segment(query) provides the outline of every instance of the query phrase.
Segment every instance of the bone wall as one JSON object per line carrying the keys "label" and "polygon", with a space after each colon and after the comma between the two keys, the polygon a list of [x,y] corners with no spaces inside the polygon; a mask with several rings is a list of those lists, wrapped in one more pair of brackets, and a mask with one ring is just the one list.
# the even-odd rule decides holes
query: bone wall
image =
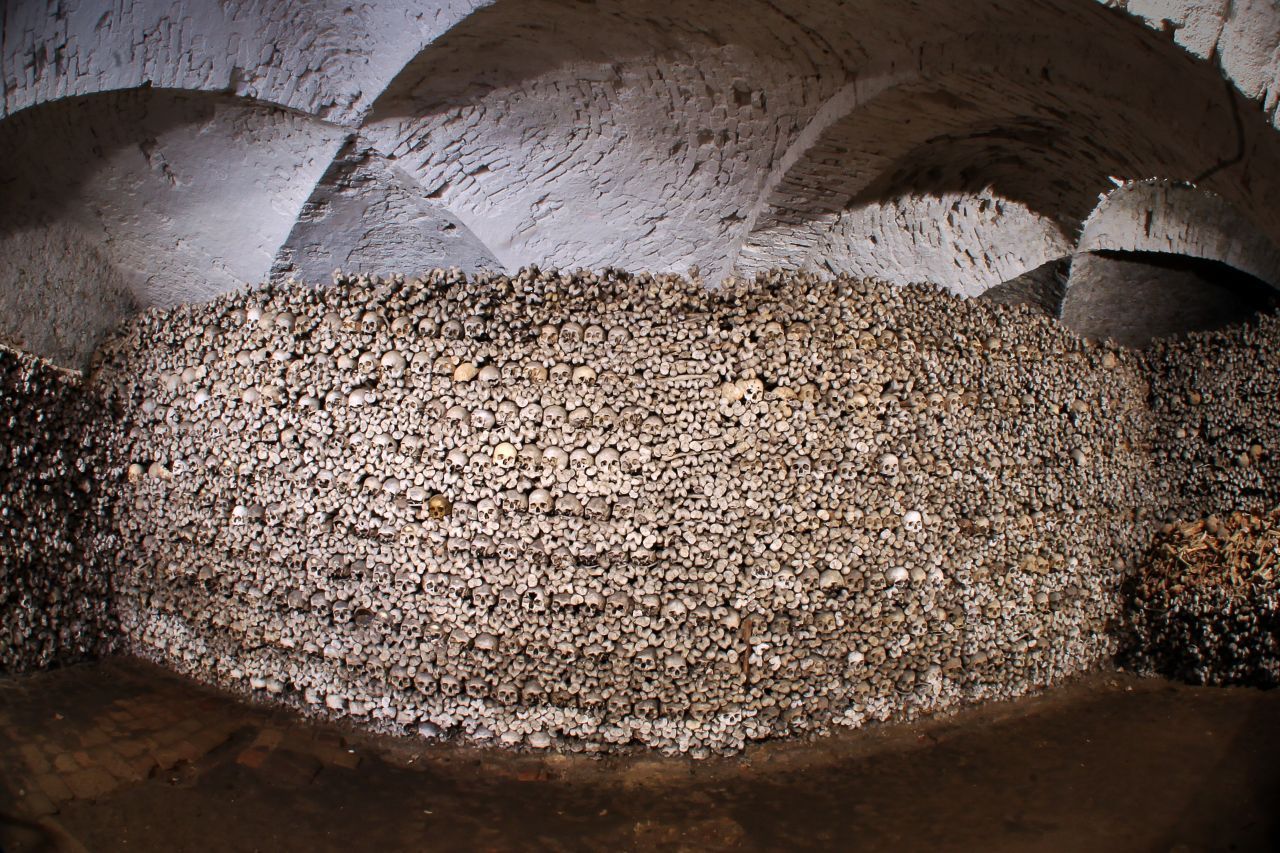
{"label": "bone wall", "polygon": [[[1184,502],[1232,505],[1247,488],[1274,499],[1273,480],[1231,479],[1204,485],[1156,447],[1179,416],[1150,409],[1150,376],[1141,356],[1090,345],[1031,310],[964,301],[931,289],[784,277],[711,294],[676,279],[523,274],[464,283],[437,271],[427,284],[349,280],[329,289],[279,288],[144,316],[105,352],[100,381],[124,408],[110,470],[123,476],[116,522],[122,545],[117,597],[126,647],[209,681],[388,730],[457,733],[510,745],[596,750],[639,744],[703,754],[762,738],[914,716],[977,700],[1015,696],[1092,667],[1111,652],[1120,578],[1161,517]],[[1272,447],[1275,419],[1254,410],[1239,430]]]}
{"label": "bone wall", "polygon": [[98,522],[110,517],[107,502],[112,491],[95,466],[105,420],[93,394],[87,393],[79,379],[40,360],[0,345],[0,672],[17,672],[73,662],[107,648],[114,633],[109,607],[111,538]]}

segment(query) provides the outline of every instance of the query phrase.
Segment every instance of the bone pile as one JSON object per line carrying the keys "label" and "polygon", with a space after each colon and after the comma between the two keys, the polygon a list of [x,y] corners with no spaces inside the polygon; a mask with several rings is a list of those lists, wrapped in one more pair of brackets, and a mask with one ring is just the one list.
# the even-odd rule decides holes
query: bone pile
{"label": "bone pile", "polygon": [[1086,343],[1034,311],[959,299],[934,289],[778,275],[711,291],[674,277],[540,273],[472,280],[440,270],[421,280],[341,279],[323,290],[286,285],[140,316],[100,353],[96,383],[119,416],[107,477],[119,483],[117,607],[127,648],[201,679],[326,715],[355,717],[376,730],[462,736],[505,745],[595,751],[641,745],[698,755],[739,749],[750,739],[819,732],[1023,694],[1094,666],[1115,648],[1106,624],[1117,615],[1123,566],[1143,548],[1184,474],[1153,466],[1152,444],[1163,427],[1148,405],[1149,380],[1140,356]]}
{"label": "bone pile", "polygon": [[73,662],[104,649],[112,633],[110,623],[107,548],[95,548],[96,526],[99,518],[107,515],[106,496],[92,464],[103,423],[90,395],[85,394],[76,378],[37,359],[0,346],[0,627],[0,672],[15,672]]}
{"label": "bone pile", "polygon": [[1280,508],[1262,516],[1239,512],[1166,526],[1139,573],[1126,587],[1132,603],[1126,609],[1128,636],[1122,658],[1133,668],[1157,672],[1197,684],[1229,684],[1274,687],[1280,684]]}

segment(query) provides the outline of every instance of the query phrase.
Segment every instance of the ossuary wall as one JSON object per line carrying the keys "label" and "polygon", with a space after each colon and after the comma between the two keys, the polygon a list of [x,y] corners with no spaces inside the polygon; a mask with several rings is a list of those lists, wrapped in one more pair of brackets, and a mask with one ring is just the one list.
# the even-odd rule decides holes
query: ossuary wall
{"label": "ossuary wall", "polygon": [[[1225,351],[1211,382],[1198,379],[1201,341],[1164,346],[1152,357],[1088,343],[1041,315],[917,288],[783,276],[713,292],[675,278],[527,273],[469,281],[438,270],[424,282],[348,280],[330,288],[280,287],[144,315],[103,351],[94,385],[121,414],[104,470],[119,495],[111,525],[120,537],[115,598],[125,647],[211,682],[388,729],[595,751],[635,743],[702,754],[769,737],[913,715],[1026,692],[1095,666],[1113,650],[1120,580],[1168,513],[1274,500],[1275,395],[1254,394],[1250,351],[1273,344],[1278,327],[1271,318],[1216,339]],[[1154,380],[1153,366],[1182,379]]]}
{"label": "ossuary wall", "polygon": [[108,648],[115,634],[110,605],[111,576],[115,566],[110,530],[109,501],[115,490],[98,469],[110,420],[102,416],[97,397],[86,389],[78,376],[58,369],[41,360],[0,346],[0,431],[6,439],[0,450],[0,672],[13,672],[73,662]]}

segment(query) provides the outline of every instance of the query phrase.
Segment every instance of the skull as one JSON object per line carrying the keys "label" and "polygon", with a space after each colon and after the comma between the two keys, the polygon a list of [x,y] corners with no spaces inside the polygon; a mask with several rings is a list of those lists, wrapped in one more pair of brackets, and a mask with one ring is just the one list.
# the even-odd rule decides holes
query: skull
{"label": "skull", "polygon": [[493,459],[490,453],[483,451],[476,451],[470,458],[469,463],[473,474],[484,477],[489,474]]}
{"label": "skull", "polygon": [[809,476],[812,472],[812,463],[810,457],[806,456],[795,456],[790,459],[788,467],[791,473],[798,478],[804,478]]}
{"label": "skull", "polygon": [[439,689],[441,694],[449,698],[454,698],[459,696],[462,692],[462,682],[454,676],[445,674],[441,676],[439,680]]}
{"label": "skull", "polygon": [[560,362],[552,366],[549,372],[549,376],[552,383],[559,387],[564,387],[569,385],[572,377],[572,370],[568,364]]}
{"label": "skull", "polygon": [[456,432],[465,432],[470,422],[470,415],[466,408],[460,405],[454,405],[447,410],[445,414],[445,419],[448,423],[450,430]]}
{"label": "skull", "polygon": [[495,409],[495,415],[498,425],[505,428],[514,425],[519,418],[520,410],[518,406],[513,401],[507,400],[502,400]]}
{"label": "skull", "polygon": [[429,497],[427,490],[419,486],[411,486],[405,491],[405,496],[409,506],[415,509],[419,509],[425,504]]}
{"label": "skull", "polygon": [[578,365],[572,372],[571,377],[573,384],[581,389],[586,389],[595,385],[597,380],[597,374],[594,369],[586,365]]}
{"label": "skull", "polygon": [[610,327],[607,333],[607,337],[609,348],[615,351],[625,346],[631,337],[626,328],[621,326]]}
{"label": "skull", "polygon": [[552,446],[543,451],[543,462],[544,468],[549,468],[554,471],[566,470],[569,466],[569,456],[562,448]]}
{"label": "skull", "polygon": [[529,612],[544,612],[547,608],[547,596],[545,591],[540,587],[532,587],[525,592],[521,598],[522,607]]}
{"label": "skull", "polygon": [[519,419],[520,423],[525,426],[534,426],[542,423],[543,417],[543,409],[541,405],[537,403],[530,403],[519,410]]}
{"label": "skull", "polygon": [[465,470],[469,461],[465,451],[456,448],[448,453],[446,457],[446,462],[451,471],[456,473],[460,473]]}
{"label": "skull", "polygon": [[529,381],[535,385],[541,385],[547,383],[549,376],[548,371],[545,366],[538,364],[532,364],[526,370],[526,375]]}
{"label": "skull", "polygon": [[543,426],[548,429],[560,429],[564,424],[567,418],[567,413],[563,406],[556,405],[547,406],[543,411]]}
{"label": "skull", "polygon": [[577,407],[568,415],[568,422],[571,428],[576,429],[585,429],[590,427],[592,419],[592,413],[587,407]]}
{"label": "skull", "polygon": [[519,690],[515,684],[510,682],[503,682],[496,687],[494,694],[496,701],[500,704],[506,706],[512,706],[519,702],[520,698]]}
{"label": "skull", "polygon": [[483,498],[476,503],[477,516],[482,521],[489,522],[496,521],[498,514],[498,510],[497,506],[491,498]]}
{"label": "skull", "polygon": [[634,498],[627,496],[621,496],[616,499],[613,508],[613,515],[617,518],[627,520],[635,516],[636,503]]}
{"label": "skull", "polygon": [[635,430],[639,428],[645,418],[646,414],[644,409],[635,405],[624,408],[620,415],[620,421],[622,425],[629,429]]}
{"label": "skull", "polygon": [[381,314],[373,311],[367,311],[362,315],[360,323],[362,331],[368,334],[374,334],[385,324],[385,320]]}
{"label": "skull", "polygon": [[629,475],[634,475],[640,473],[643,467],[643,457],[638,451],[630,450],[622,454],[620,458],[620,467],[622,472]]}
{"label": "skull", "polygon": [[550,324],[546,324],[540,327],[538,340],[541,345],[548,346],[554,343],[558,340],[559,330],[555,325]]}
{"label": "skull", "polygon": [[534,477],[541,473],[543,457],[542,451],[534,445],[526,445],[520,449],[518,456],[519,467],[522,474],[529,477]]}
{"label": "skull", "polygon": [[451,319],[443,324],[441,328],[441,336],[447,340],[458,340],[463,336],[464,330],[463,324],[459,321],[455,319]]}
{"label": "skull", "polygon": [[582,512],[582,507],[580,502],[575,496],[566,494],[556,499],[555,504],[555,510],[558,515],[571,516],[580,516]]}
{"label": "skull", "polygon": [[584,448],[577,448],[569,456],[571,469],[582,473],[594,465],[594,459],[590,453]]}
{"label": "skull", "polygon": [[611,616],[618,617],[623,617],[628,615],[632,612],[634,604],[632,597],[627,593],[622,591],[618,591],[611,594],[608,598],[606,604],[607,611]]}
{"label": "skull", "polygon": [[470,361],[463,361],[454,369],[452,377],[454,382],[463,383],[469,382],[476,378],[478,370],[474,363]]}
{"label": "skull", "polygon": [[602,473],[611,475],[619,473],[621,469],[621,459],[620,455],[616,449],[611,447],[605,447],[596,455],[595,462],[596,468]]}
{"label": "skull", "polygon": [[493,462],[496,467],[503,470],[508,470],[515,466],[517,459],[517,452],[515,446],[508,442],[502,442],[493,450]]}
{"label": "skull", "polygon": [[687,661],[682,655],[676,654],[667,655],[664,661],[664,670],[669,677],[674,678],[681,678],[687,673]]}
{"label": "skull", "polygon": [[567,322],[559,329],[558,341],[561,349],[565,352],[573,352],[577,349],[583,338],[583,330],[581,325],[575,322]]}
{"label": "skull", "polygon": [[924,527],[924,522],[922,514],[916,510],[909,510],[902,517],[902,526],[905,531],[913,534],[921,532]]}
{"label": "skull", "polygon": [[615,426],[617,422],[617,414],[610,406],[602,406],[599,411],[594,414],[593,421],[598,428],[603,431],[611,431]]}
{"label": "skull", "polygon": [[764,385],[762,381],[755,377],[750,377],[739,382],[738,384],[742,392],[742,398],[749,403],[753,403],[762,399],[764,395]]}
{"label": "skull", "polygon": [[448,498],[441,494],[432,495],[428,500],[428,508],[429,516],[433,519],[442,519],[448,517],[452,511],[452,505]]}
{"label": "skull", "polygon": [[884,454],[879,461],[879,470],[881,474],[887,477],[894,477],[898,475],[899,471],[899,460],[897,456],[892,454]]}
{"label": "skull", "polygon": [[393,350],[388,352],[383,355],[380,361],[380,365],[383,371],[391,378],[398,378],[402,377],[407,366],[407,361],[403,355]]}
{"label": "skull", "polygon": [[492,429],[496,423],[496,417],[493,412],[487,409],[478,409],[471,413],[470,421],[473,428],[477,430],[485,430]]}
{"label": "skull", "polygon": [[479,315],[469,315],[463,322],[463,330],[466,336],[470,338],[478,338],[483,335],[485,328],[485,319]]}
{"label": "skull", "polygon": [[604,521],[608,519],[610,512],[610,508],[609,504],[603,496],[597,496],[588,500],[585,510],[585,516],[589,519],[596,521]]}
{"label": "skull", "polygon": [[539,488],[533,490],[529,496],[529,510],[535,514],[544,515],[550,512],[552,508],[552,499],[550,493],[544,489]]}
{"label": "skull", "polygon": [[472,590],[471,594],[472,602],[476,608],[483,611],[487,611],[493,608],[497,601],[497,594],[493,587],[486,583],[479,586]]}

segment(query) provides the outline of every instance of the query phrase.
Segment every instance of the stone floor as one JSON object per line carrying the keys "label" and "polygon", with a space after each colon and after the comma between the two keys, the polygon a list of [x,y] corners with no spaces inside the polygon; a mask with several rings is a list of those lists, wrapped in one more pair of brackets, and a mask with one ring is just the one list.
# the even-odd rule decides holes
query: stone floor
{"label": "stone floor", "polygon": [[139,661],[115,659],[38,675],[0,680],[0,851],[639,850],[792,850],[1175,851],[1280,849],[1280,691],[1198,689],[1117,673],[1095,675],[1042,696],[912,726],[883,726],[814,742],[761,745],[736,758],[698,762],[650,755],[608,758],[515,754],[368,736],[235,701]]}

